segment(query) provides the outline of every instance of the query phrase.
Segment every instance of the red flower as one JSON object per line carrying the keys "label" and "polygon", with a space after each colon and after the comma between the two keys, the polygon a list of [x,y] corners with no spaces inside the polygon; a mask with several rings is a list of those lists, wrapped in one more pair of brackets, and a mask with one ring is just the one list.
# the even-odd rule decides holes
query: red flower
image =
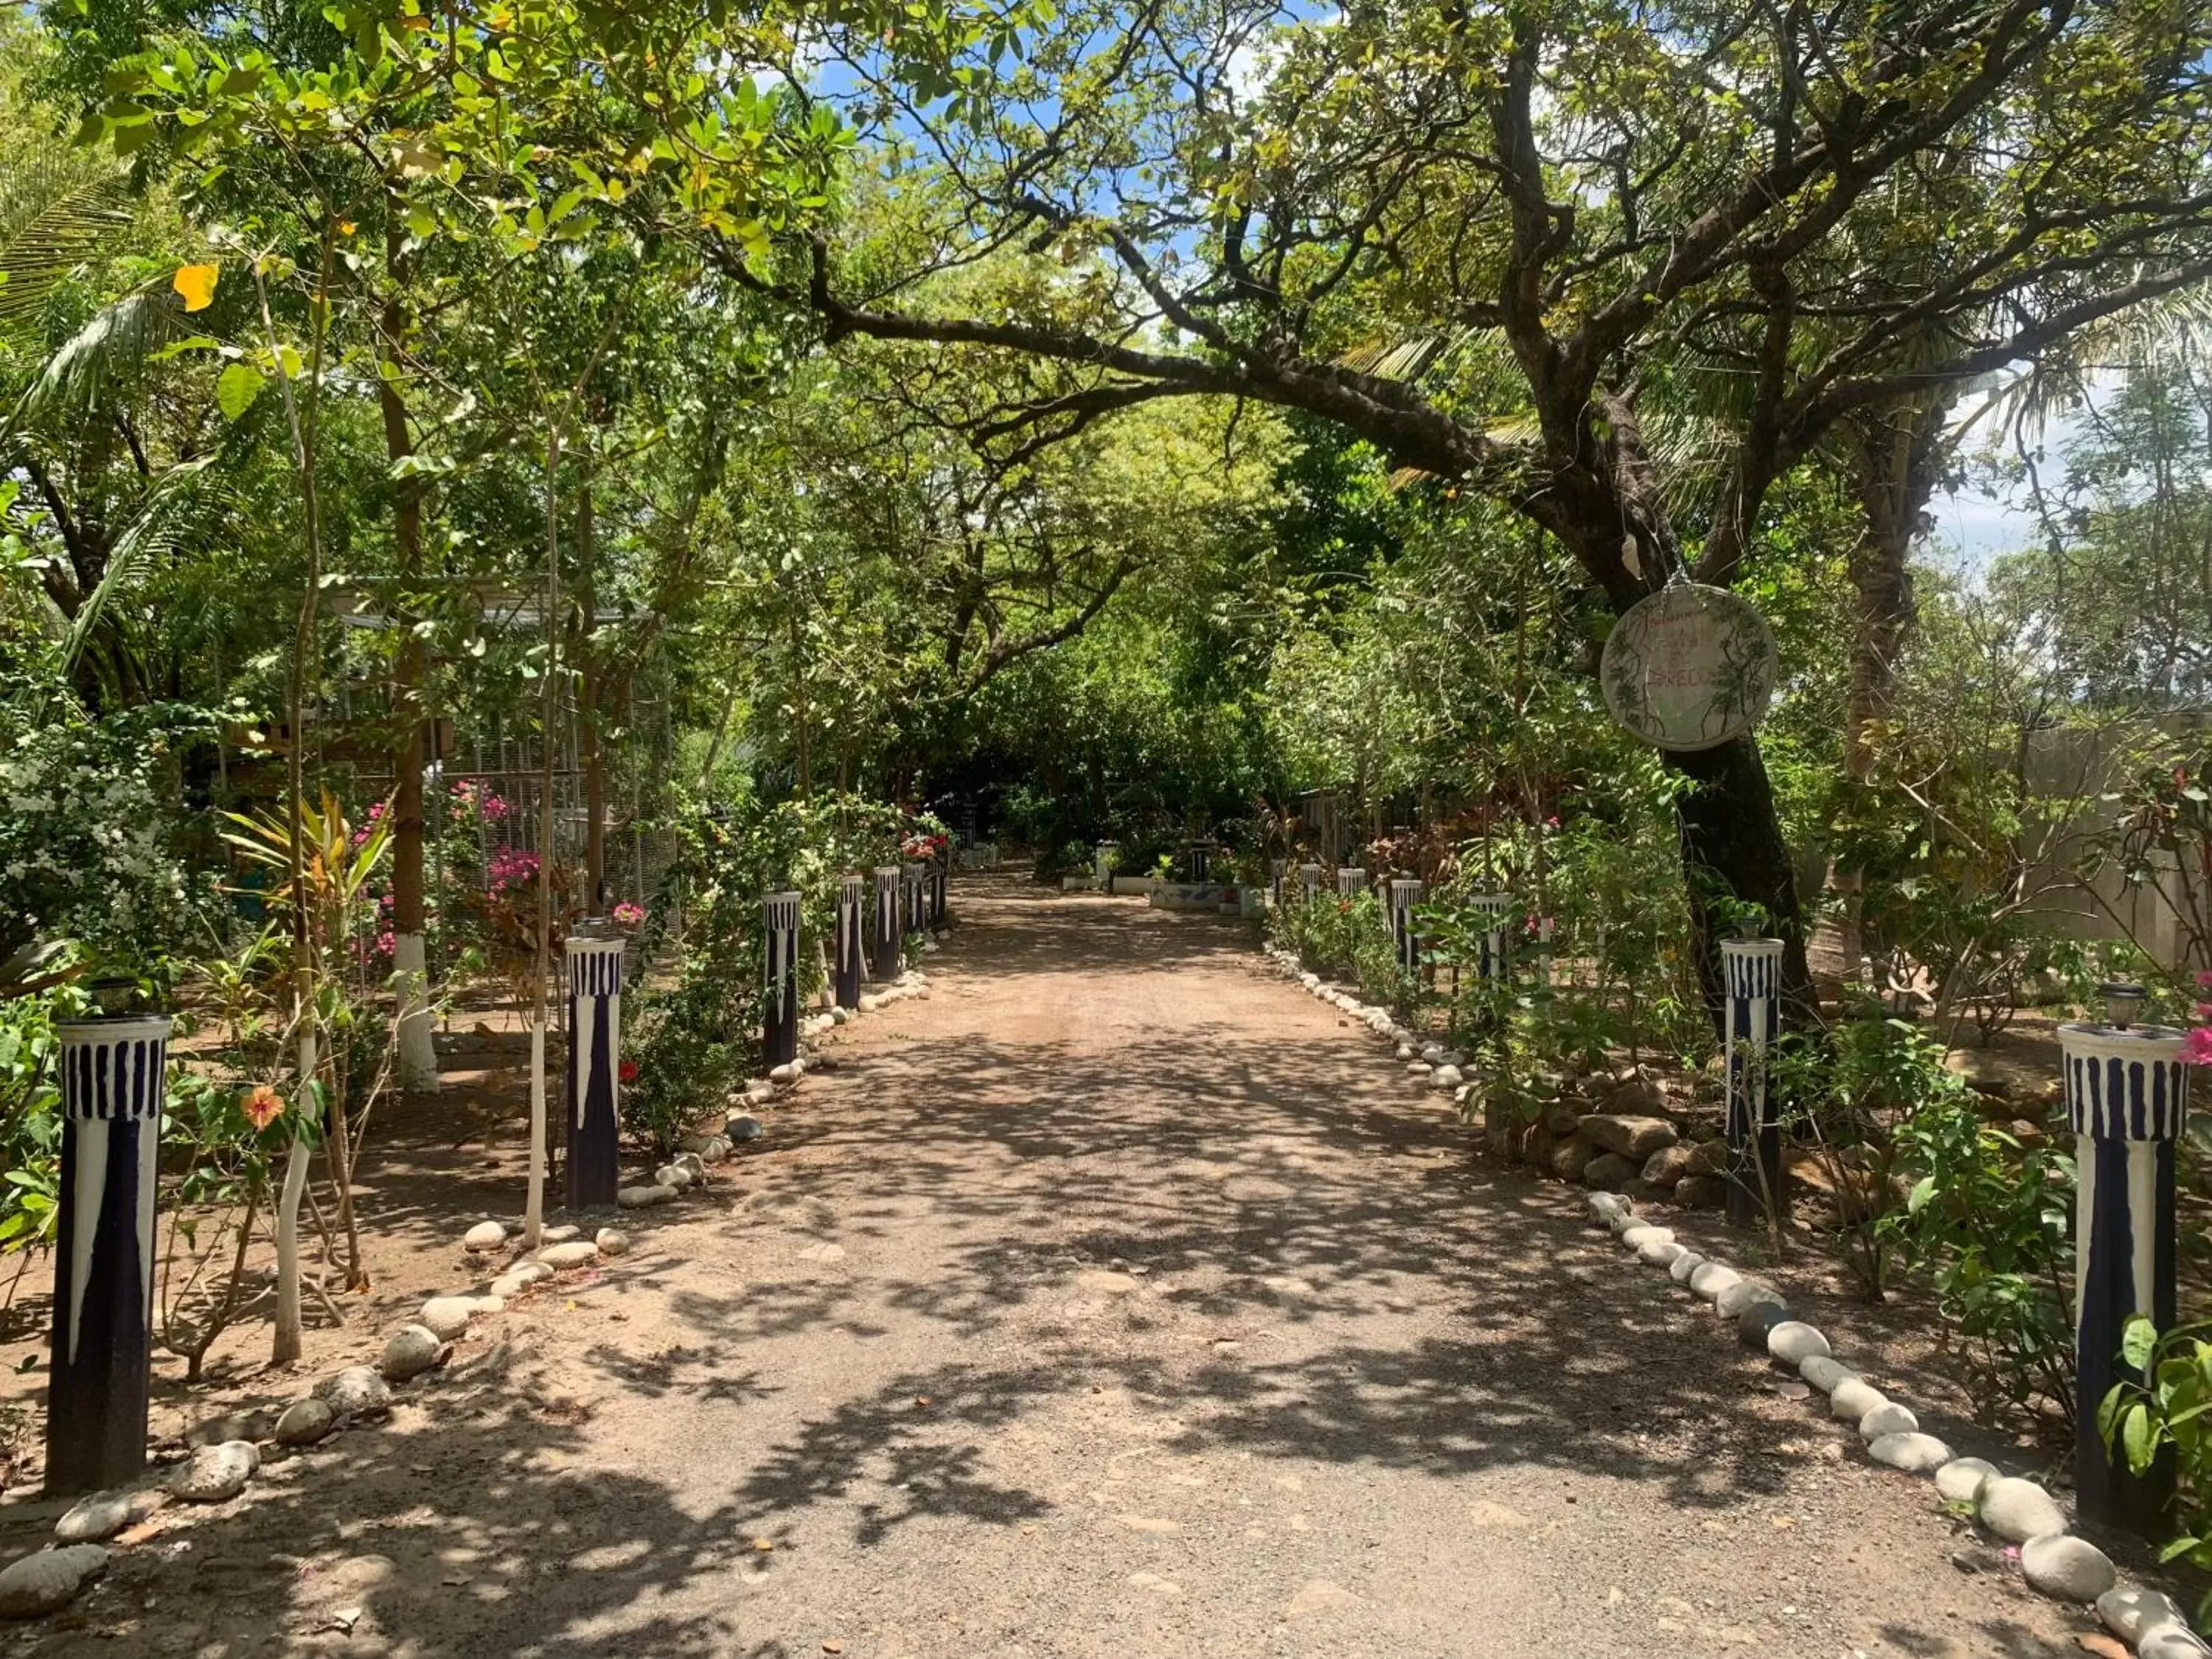
{"label": "red flower", "polygon": [[640,1073],[638,1063],[633,1060],[623,1060],[618,1065],[618,1078],[623,1084],[627,1085],[634,1082]]}

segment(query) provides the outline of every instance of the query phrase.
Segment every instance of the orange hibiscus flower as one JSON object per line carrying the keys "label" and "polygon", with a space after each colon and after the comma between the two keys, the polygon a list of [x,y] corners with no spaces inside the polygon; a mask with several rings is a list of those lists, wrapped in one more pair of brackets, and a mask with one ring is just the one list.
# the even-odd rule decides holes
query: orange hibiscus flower
{"label": "orange hibiscus flower", "polygon": [[273,1087],[265,1084],[254,1087],[242,1105],[245,1115],[257,1131],[263,1130],[282,1115],[285,1109],[284,1097]]}

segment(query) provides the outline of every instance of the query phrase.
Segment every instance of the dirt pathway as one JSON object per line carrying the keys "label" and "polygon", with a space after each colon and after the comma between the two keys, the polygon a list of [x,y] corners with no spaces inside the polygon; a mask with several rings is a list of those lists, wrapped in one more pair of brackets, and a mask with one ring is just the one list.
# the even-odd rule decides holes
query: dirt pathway
{"label": "dirt pathway", "polygon": [[1961,1573],[1931,1486],[1874,1468],[1712,1320],[1586,1226],[1574,1194],[1471,1166],[1449,1115],[1402,1091],[1328,1010],[1262,971],[1239,932],[1115,902],[969,889],[956,943],[932,961],[935,992],[843,1030],[757,1155],[719,1169],[712,1196],[643,1230],[635,1254],[514,1305],[498,1322],[539,1364],[485,1378],[486,1330],[392,1422],[269,1470],[239,1510],[121,1558],[80,1631],[45,1637],[40,1652],[526,1656],[1091,1655],[1971,1656],[2075,1653],[2069,1616],[1996,1572]]}

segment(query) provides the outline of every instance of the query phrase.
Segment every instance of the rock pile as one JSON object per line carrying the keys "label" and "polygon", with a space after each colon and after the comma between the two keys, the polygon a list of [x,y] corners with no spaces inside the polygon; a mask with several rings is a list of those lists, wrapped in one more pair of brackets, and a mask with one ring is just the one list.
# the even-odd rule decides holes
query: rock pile
{"label": "rock pile", "polygon": [[[1517,1133],[1517,1153],[1530,1169],[1559,1179],[1644,1200],[1665,1200],[1686,1209],[1718,1208],[1725,1203],[1726,1141],[1718,1135],[1721,1115],[1717,1077],[1672,1083],[1645,1066],[1628,1066],[1609,1073],[1547,1075],[1535,1079],[1540,1115]],[[1474,1074],[1465,1056],[1397,1024],[1391,1013],[1301,969],[1294,952],[1271,949],[1267,954],[1278,969],[1390,1047],[1391,1057],[1412,1086],[1448,1093],[1462,1108],[1474,1097]]]}

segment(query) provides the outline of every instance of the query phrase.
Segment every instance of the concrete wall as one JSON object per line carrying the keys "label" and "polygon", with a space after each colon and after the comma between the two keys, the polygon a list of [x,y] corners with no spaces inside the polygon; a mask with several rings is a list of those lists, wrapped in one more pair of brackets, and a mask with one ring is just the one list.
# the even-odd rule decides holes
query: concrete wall
{"label": "concrete wall", "polygon": [[2097,728],[2058,728],[2031,733],[2023,769],[2034,799],[2045,807],[2027,877],[2027,890],[2034,895],[2027,912],[2087,941],[2134,939],[2158,963],[2174,970],[2207,967],[2212,963],[2184,961],[2188,937],[2176,911],[2191,902],[2186,885],[2171,858],[2154,854],[2151,878],[2134,884],[2108,864],[2096,868],[2086,881],[2080,871],[2092,852],[2092,843],[2119,809],[2101,796],[2121,785],[2144,743],[2162,738],[2203,740],[2212,730],[2205,717],[2184,715]]}

